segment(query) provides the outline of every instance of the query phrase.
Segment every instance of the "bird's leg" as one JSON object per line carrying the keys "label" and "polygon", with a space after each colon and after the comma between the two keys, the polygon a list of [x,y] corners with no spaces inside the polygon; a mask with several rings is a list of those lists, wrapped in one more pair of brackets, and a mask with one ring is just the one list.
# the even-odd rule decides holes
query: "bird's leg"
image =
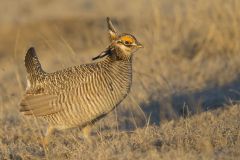
{"label": "bird's leg", "polygon": [[50,126],[47,128],[47,130],[42,140],[42,145],[46,147],[47,146],[48,146],[49,141],[49,137],[50,137],[54,130],[54,128]]}
{"label": "bird's leg", "polygon": [[85,139],[89,142],[91,142],[91,136],[90,138],[91,134],[90,136],[92,127],[91,125],[88,125],[86,126],[83,128],[82,127],[82,132]]}

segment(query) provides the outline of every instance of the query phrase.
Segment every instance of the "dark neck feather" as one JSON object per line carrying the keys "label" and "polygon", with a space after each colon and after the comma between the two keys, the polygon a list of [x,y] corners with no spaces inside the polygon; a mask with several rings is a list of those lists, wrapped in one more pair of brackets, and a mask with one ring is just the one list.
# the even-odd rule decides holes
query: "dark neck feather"
{"label": "dark neck feather", "polygon": [[100,62],[99,64],[103,66],[104,66],[109,69],[111,68],[120,69],[121,71],[126,70],[123,72],[128,71],[126,72],[131,72],[132,70],[132,56],[127,56],[129,57],[125,56],[124,57],[122,56],[118,56],[121,54],[119,54],[114,50],[109,50],[105,53],[107,53],[107,55],[105,59],[101,61]]}
{"label": "dark neck feather", "polygon": [[127,54],[122,52],[124,51],[120,50],[120,48],[113,47],[109,47],[104,51],[102,52],[97,56],[91,59],[94,60],[95,60],[103,58],[107,56],[106,60],[107,59],[109,59],[109,58],[113,61],[123,60],[126,61],[131,61],[132,59],[132,54]]}
{"label": "dark neck feather", "polygon": [[130,61],[128,62],[132,61],[132,54],[130,55],[125,54],[120,50],[116,48],[114,48],[107,50],[108,59],[109,58],[113,61]]}

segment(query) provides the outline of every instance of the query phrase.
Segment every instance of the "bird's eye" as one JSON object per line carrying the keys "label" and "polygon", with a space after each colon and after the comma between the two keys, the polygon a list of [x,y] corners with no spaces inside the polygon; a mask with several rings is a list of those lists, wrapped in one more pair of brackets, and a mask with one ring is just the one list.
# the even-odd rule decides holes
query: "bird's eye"
{"label": "bird's eye", "polygon": [[125,46],[126,45],[130,45],[131,43],[128,41],[124,41]]}
{"label": "bird's eye", "polygon": [[119,41],[116,42],[119,43],[126,45],[124,46],[131,46],[131,42],[130,41],[126,41],[121,40]]}

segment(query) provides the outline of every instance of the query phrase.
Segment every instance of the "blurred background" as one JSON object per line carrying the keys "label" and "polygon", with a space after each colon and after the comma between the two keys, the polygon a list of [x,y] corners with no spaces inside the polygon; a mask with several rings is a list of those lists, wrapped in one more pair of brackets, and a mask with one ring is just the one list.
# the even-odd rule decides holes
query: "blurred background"
{"label": "blurred background", "polygon": [[14,101],[13,109],[17,112],[18,108],[17,104],[26,86],[24,62],[24,57],[27,49],[31,46],[35,47],[43,67],[46,71],[51,72],[70,66],[91,62],[91,58],[103,50],[108,44],[107,29],[105,20],[107,16],[111,17],[119,32],[126,32],[134,34],[145,47],[134,55],[134,79],[130,97],[125,100],[119,110],[126,115],[131,108],[136,116],[142,118],[142,113],[136,112],[141,107],[147,116],[151,115],[151,122],[159,124],[160,120],[176,118],[180,115],[191,114],[219,107],[229,103],[236,103],[240,97],[239,67],[240,63],[239,53],[240,49],[240,14],[238,10],[240,3],[236,0],[225,1],[221,0],[199,0],[195,1],[189,0],[166,0],[116,1],[104,0],[100,2],[91,0],[74,0],[70,1],[64,0],[39,0],[35,1],[27,0],[17,1],[19,0],[5,1],[1,0],[0,9],[0,59],[0,78],[1,82],[0,89],[2,103],[10,108],[8,102]]}
{"label": "blurred background", "polygon": [[240,27],[240,1],[236,0],[157,0],[142,0],[118,1],[104,0],[100,1],[88,0],[20,0],[0,0],[0,7],[0,114],[1,124],[8,128],[1,131],[2,136],[8,131],[16,132],[24,126],[22,117],[18,111],[18,104],[26,86],[26,73],[24,63],[24,57],[27,50],[31,45],[35,47],[44,70],[48,72],[52,72],[67,67],[91,62],[91,58],[95,56],[109,45],[105,17],[110,16],[118,32],[125,32],[133,34],[144,45],[144,49],[138,51],[134,56],[134,64],[133,83],[130,95],[124,101],[114,112],[103,120],[100,125],[106,128],[117,127],[122,130],[130,130],[150,124],[159,124],[163,122],[180,118],[238,103],[240,99]]}
{"label": "blurred background", "polygon": [[240,96],[239,92],[240,88],[239,73],[240,60],[239,56],[240,46],[240,14],[238,10],[240,2],[232,0],[228,1],[220,0],[209,1],[205,0],[182,0],[176,1],[172,0],[150,1],[143,0],[139,1],[123,1],[113,2],[109,0],[98,2],[91,0],[74,0],[70,1],[64,0],[41,0],[37,1],[25,0],[21,1],[14,0],[10,1],[1,1],[0,10],[0,62],[1,66],[0,77],[1,82],[0,91],[4,105],[9,99],[18,101],[26,86],[24,62],[24,57],[27,49],[31,46],[35,47],[43,67],[46,71],[51,72],[70,66],[91,62],[91,58],[100,52],[109,44],[105,19],[107,16],[111,17],[116,28],[121,32],[133,33],[145,47],[134,55],[134,79],[130,98],[124,101],[128,103],[119,108],[121,110],[125,107],[129,109],[138,110],[139,108],[134,106],[140,106],[147,115],[152,114],[153,122],[159,123],[161,119],[175,118],[185,113],[184,108],[188,108],[190,113],[194,113],[221,106],[227,103],[239,100]]}

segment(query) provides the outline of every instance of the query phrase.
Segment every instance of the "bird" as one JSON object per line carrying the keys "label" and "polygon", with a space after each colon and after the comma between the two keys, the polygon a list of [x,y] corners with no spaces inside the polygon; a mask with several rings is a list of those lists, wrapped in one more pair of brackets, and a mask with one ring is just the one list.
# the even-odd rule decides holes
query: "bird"
{"label": "bird", "polygon": [[110,45],[101,52],[96,57],[92,58],[93,61],[89,63],[70,67],[50,73],[44,71],[39,60],[34,47],[30,47],[27,52],[25,58],[25,64],[27,75],[27,85],[26,90],[20,102],[20,112],[27,116],[32,116],[46,120],[48,124],[43,142],[48,145],[48,138],[54,130],[66,130],[64,129],[79,127],[85,137],[89,136],[93,124],[103,118],[122,102],[125,99],[129,92],[132,84],[132,69],[133,53],[144,46],[131,34],[127,33],[118,34],[109,17],[106,17],[107,22]]}

